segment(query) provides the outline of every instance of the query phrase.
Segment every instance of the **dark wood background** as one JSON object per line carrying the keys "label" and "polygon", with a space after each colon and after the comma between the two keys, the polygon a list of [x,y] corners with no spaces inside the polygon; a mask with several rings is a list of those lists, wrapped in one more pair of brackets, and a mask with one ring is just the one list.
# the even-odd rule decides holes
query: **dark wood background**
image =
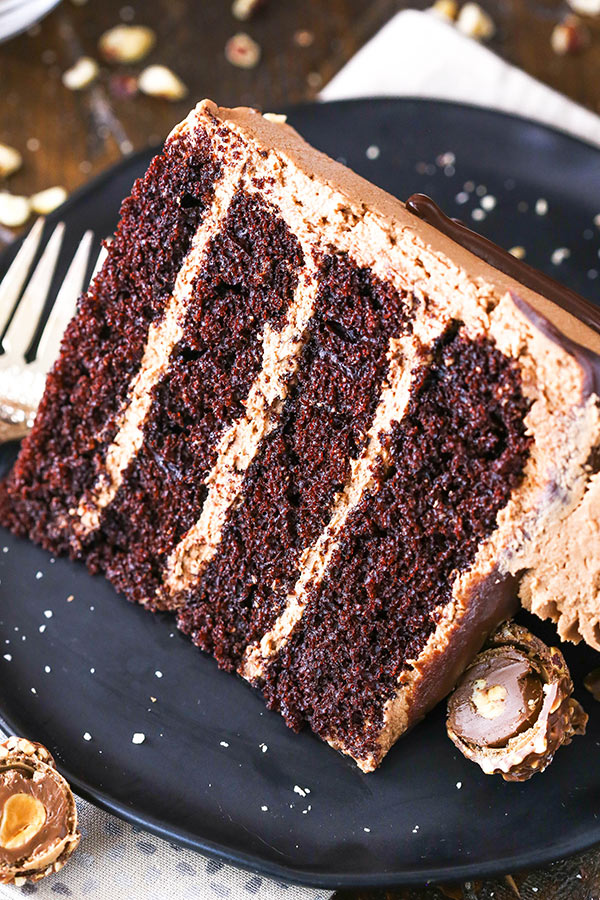
{"label": "dark wood background", "polygon": [[[312,99],[339,68],[393,13],[407,4],[393,0],[271,0],[250,23],[238,23],[230,13],[230,0],[95,0],[78,6],[66,0],[45,20],[29,32],[0,46],[0,141],[20,149],[24,158],[23,168],[9,180],[10,191],[27,195],[53,185],[63,185],[69,192],[132,150],[160,141],[198,98],[209,96],[223,105],[247,104],[274,111],[287,104]],[[559,57],[550,49],[551,30],[568,8],[559,0],[482,0],[499,28],[490,46],[505,58],[596,112],[600,112],[600,18],[587,22],[592,38],[590,46],[577,55]],[[151,26],[158,34],[157,44],[145,63],[162,63],[172,68],[189,87],[189,97],[177,103],[143,96],[124,98],[115,89],[114,76],[142,68],[104,67],[95,89],[77,93],[65,89],[60,76],[83,53],[97,58],[97,40],[103,31],[123,20]],[[391,893],[347,892],[336,894],[336,900],[535,900],[597,900],[600,896],[600,851],[595,851],[567,861],[560,861],[541,872],[513,873],[495,881],[400,890]],[[238,30],[248,31],[262,46],[262,60],[255,69],[245,70],[233,67],[224,57],[225,41]],[[315,36],[310,46],[298,46],[297,33],[304,30]],[[0,229],[0,249],[15,233]],[[420,8],[430,4],[418,1],[409,5]]]}

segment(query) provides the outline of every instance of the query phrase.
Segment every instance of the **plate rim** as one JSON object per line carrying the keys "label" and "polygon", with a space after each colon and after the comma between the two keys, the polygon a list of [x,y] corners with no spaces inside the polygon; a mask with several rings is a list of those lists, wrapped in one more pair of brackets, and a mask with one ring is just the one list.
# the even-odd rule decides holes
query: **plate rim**
{"label": "plate rim", "polygon": [[[140,815],[102,790],[77,777],[73,777],[59,764],[58,768],[64,774],[78,796],[114,815],[159,837],[249,871],[277,880],[308,887],[330,889],[388,888],[491,877],[526,869],[536,868],[586,850],[600,842],[600,820],[596,832],[590,831],[587,836],[558,840],[544,850],[516,852],[500,860],[479,864],[471,862],[441,867],[358,874],[339,872],[315,873],[292,863],[282,865],[264,859],[256,854],[228,848],[223,844],[184,830],[173,830],[151,815]],[[391,105],[409,103],[429,108],[443,107],[469,111],[476,116],[507,120],[554,135],[558,140],[571,142],[597,154],[600,162],[600,147],[562,129],[515,114],[461,102],[414,96],[375,96],[326,101],[315,101],[285,106],[284,110],[288,115],[318,107],[355,107]],[[159,153],[163,143],[148,145],[122,158],[76,189],[63,204],[46,217],[46,228],[60,220],[82,197],[106,183],[137,160]],[[4,270],[28,233],[28,228],[0,253],[0,273]],[[11,718],[0,708],[0,726],[12,733],[17,733]]]}

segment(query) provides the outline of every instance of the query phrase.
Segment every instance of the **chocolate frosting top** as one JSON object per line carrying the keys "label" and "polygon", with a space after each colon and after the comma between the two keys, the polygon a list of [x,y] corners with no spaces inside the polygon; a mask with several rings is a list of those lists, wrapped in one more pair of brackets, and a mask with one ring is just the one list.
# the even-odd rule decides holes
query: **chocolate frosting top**
{"label": "chocolate frosting top", "polygon": [[[600,332],[600,307],[594,305],[570,289],[518,259],[491,241],[468,228],[457,219],[452,219],[445,215],[433,200],[426,195],[418,193],[411,196],[406,203],[407,210],[448,237],[468,251],[506,275],[560,307],[596,332]],[[577,359],[587,375],[586,391],[600,393],[600,356],[589,348],[581,345],[561,332],[554,323],[524,299],[512,293],[513,301],[535,326]]]}
{"label": "chocolate frosting top", "polygon": [[0,845],[0,863],[11,866],[18,862],[30,861],[34,864],[36,856],[50,848],[56,841],[66,837],[68,830],[68,820],[70,809],[68,799],[60,785],[51,777],[44,773],[28,770],[23,767],[14,767],[0,772],[0,817],[9,798],[17,794],[27,794],[39,800],[46,810],[46,819],[41,828],[26,843],[14,848],[10,848]]}
{"label": "chocolate frosting top", "polygon": [[445,215],[433,200],[424,194],[416,193],[409,198],[405,205],[408,210],[490,265],[534,291],[546,297],[575,316],[596,331],[600,330],[600,307],[596,306],[565,286],[520,260],[489,240],[473,231],[456,219],[452,219]]}

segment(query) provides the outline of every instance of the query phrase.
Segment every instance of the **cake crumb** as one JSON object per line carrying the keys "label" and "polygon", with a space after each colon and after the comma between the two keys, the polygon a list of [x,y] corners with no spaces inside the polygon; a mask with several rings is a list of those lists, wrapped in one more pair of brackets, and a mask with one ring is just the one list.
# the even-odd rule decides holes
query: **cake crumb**
{"label": "cake crumb", "polygon": [[146,737],[144,733],[134,733],[132,737],[132,743],[137,745],[142,744],[145,740]]}
{"label": "cake crumb", "polygon": [[310,46],[314,43],[314,34],[312,31],[305,29],[300,29],[295,32],[293,38],[294,42],[297,46],[302,48],[306,48]]}
{"label": "cake crumb", "polygon": [[74,595],[70,594],[66,599],[66,603],[70,603],[74,601]]}

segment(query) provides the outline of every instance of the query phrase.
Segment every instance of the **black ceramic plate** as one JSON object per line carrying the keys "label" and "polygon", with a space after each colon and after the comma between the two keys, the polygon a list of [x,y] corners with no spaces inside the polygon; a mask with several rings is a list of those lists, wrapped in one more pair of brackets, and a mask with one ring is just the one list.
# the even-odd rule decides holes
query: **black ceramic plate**
{"label": "black ceramic plate", "polygon": [[[51,558],[38,548],[2,532],[0,540],[0,715],[11,729],[47,744],[79,793],[158,834],[274,876],[320,886],[381,886],[437,880],[459,880],[539,864],[600,842],[600,708],[581,687],[582,677],[600,662],[596,653],[582,647],[564,647],[580,696],[591,716],[587,734],[562,751],[546,773],[521,786],[486,776],[459,755],[445,735],[442,707],[395,746],[377,773],[366,776],[307,732],[295,736],[244,682],[224,673],[176,632],[169,617],[154,616],[123,601],[101,577],[92,578],[82,566]],[[592,222],[600,210],[600,152],[566,136],[519,119],[450,104],[408,100],[381,100],[306,107],[294,110],[289,118],[310,141],[400,197],[425,190],[447,210],[507,247],[525,246],[528,260],[592,299],[598,299],[600,233]],[[84,229],[91,227],[102,237],[114,228],[120,200],[150,160],[150,151],[132,157],[73,197],[57,215],[66,221],[71,251]],[[484,218],[472,219],[482,194],[496,198]],[[533,630],[548,641],[556,641],[554,628],[531,621]],[[553,251],[565,247],[571,252],[559,265],[552,264]],[[143,744],[132,744],[135,731],[146,735]],[[12,454],[4,448],[4,465]]]}

